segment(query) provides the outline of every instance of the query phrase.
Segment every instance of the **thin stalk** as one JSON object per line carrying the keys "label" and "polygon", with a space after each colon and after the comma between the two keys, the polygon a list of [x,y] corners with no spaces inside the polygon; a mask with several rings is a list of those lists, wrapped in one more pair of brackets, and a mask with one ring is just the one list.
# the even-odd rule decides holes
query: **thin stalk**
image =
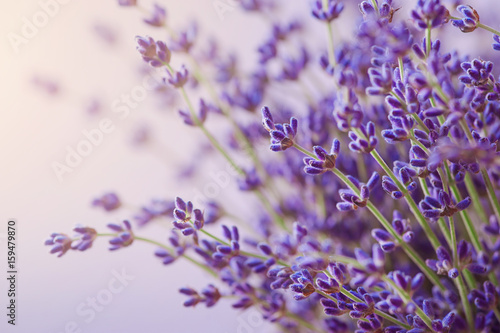
{"label": "thin stalk", "polygon": [[[368,201],[366,206],[370,211],[390,234],[394,238],[398,241],[398,244],[402,247],[404,251],[410,258],[424,273],[434,284],[438,286],[444,291],[444,286],[439,279],[435,272],[434,272],[426,265],[424,260],[414,251],[412,247],[405,242],[402,238],[393,228],[391,223],[385,219],[385,218],[372,202]],[[359,195],[359,191],[349,179],[341,172],[337,169],[334,169],[333,172],[338,177],[358,195]]]}
{"label": "thin stalk", "polygon": [[[446,221],[442,217],[438,219],[438,225],[446,241],[450,248],[453,248],[451,239],[450,234],[447,229]],[[419,181],[423,192],[425,196],[430,196],[430,192],[426,182],[425,179],[419,177]],[[428,149],[415,138],[413,134],[411,134],[411,139],[412,143],[416,144],[421,148],[429,155],[430,155],[430,153]]]}
{"label": "thin stalk", "polygon": [[[374,309],[374,313],[393,323],[394,323],[406,329],[410,329],[411,327],[410,326],[383,312],[377,309]],[[340,292],[347,297],[356,302],[360,303],[364,303],[364,301],[355,296],[344,288],[343,286]]]}
{"label": "thin stalk", "polygon": [[[473,236],[473,244],[477,251],[484,251],[478,235],[476,230],[465,209],[460,212],[463,217],[467,218],[466,228],[471,238]],[[487,187],[489,197],[491,192],[492,192],[492,196],[494,195],[492,204],[494,208],[499,205],[498,200],[495,193],[488,175],[486,170],[482,166],[481,171],[482,175]],[[460,122],[460,124],[471,144],[476,141],[473,138],[466,121],[463,118]],[[496,276],[493,272],[489,272],[488,276],[493,283],[498,284],[498,280]],[[458,195],[460,195],[458,189],[455,184],[455,190]],[[488,190],[488,181],[490,184],[492,191]],[[448,169],[448,174],[451,175],[451,174]],[[459,200],[459,197],[456,198]]]}
{"label": "thin stalk", "polygon": [[[420,125],[422,130],[424,130],[427,134],[429,133],[429,129],[427,127],[423,122],[423,120],[415,113],[413,113],[411,114],[415,121]],[[405,101],[400,98],[397,94],[392,91],[389,94],[398,100],[402,105],[404,110],[408,112],[407,106]]]}
{"label": "thin stalk", "polygon": [[[405,242],[402,238],[394,229],[392,225],[375,206],[372,202],[368,201],[366,206],[376,218],[398,243],[402,247],[404,251],[410,258],[432,282],[434,284],[438,286],[441,290],[445,290],[444,286],[437,275],[426,265],[424,260],[416,253],[412,247]],[[338,169],[334,168],[332,172],[357,195],[361,195],[359,189]],[[308,151],[304,148],[297,144],[294,144],[294,147],[309,157],[316,158],[315,155]]]}
{"label": "thin stalk", "polygon": [[[484,167],[481,167],[481,173],[483,180],[485,183],[489,200],[493,208],[493,210],[497,219],[497,221],[500,221],[500,203],[497,196],[494,188],[490,178],[487,171]],[[487,223],[488,219],[486,219],[482,222]]]}
{"label": "thin stalk", "polygon": [[[213,276],[214,277],[218,277],[217,273],[205,265],[201,263],[189,256],[185,254],[180,255],[193,264],[197,266]],[[134,240],[138,240],[152,244],[160,247],[163,248],[171,253],[175,252],[169,247],[163,244],[153,240],[146,238],[134,236]]]}
{"label": "thin stalk", "polygon": [[363,269],[364,269],[364,266],[360,264],[358,260],[357,259],[341,255],[332,255],[328,257],[330,260],[340,262],[346,264],[351,265],[356,268]]}
{"label": "thin stalk", "polygon": [[473,333],[474,331],[475,333],[474,319],[472,311],[471,305],[467,297],[467,290],[463,279],[461,275],[461,274],[455,279],[455,283],[459,292],[460,298],[461,298],[466,318],[469,328],[469,332]]}
{"label": "thin stalk", "polygon": [[[466,210],[462,210],[460,213],[470,239],[473,245],[478,252],[483,250],[479,238],[469,214]],[[461,201],[462,199],[460,192],[455,182],[451,182],[450,185],[451,190],[457,202]],[[451,174],[448,166],[445,162],[445,169],[449,178]]]}
{"label": "thin stalk", "polygon": [[377,0],[371,0],[372,5],[378,14],[380,14],[380,13],[377,2],[375,1]]}
{"label": "thin stalk", "polygon": [[[212,99],[220,109],[225,117],[229,120],[235,131],[236,139],[242,144],[244,153],[249,155],[255,165],[257,170],[264,176],[266,177],[266,182],[273,186],[274,181],[268,174],[250,140],[232,116],[225,103],[220,99],[215,90],[214,87],[204,75],[200,67],[193,57],[189,53],[188,55],[194,69],[194,76],[207,90]],[[278,196],[274,193],[276,198]]]}
{"label": "thin stalk", "polygon": [[488,31],[498,36],[500,36],[500,31],[496,30],[491,27],[481,23],[478,23],[477,25],[478,27]]}
{"label": "thin stalk", "polygon": [[284,220],[275,210],[272,206],[270,202],[266,197],[263,192],[260,188],[255,189],[255,193],[261,202],[265,207],[267,211],[271,214],[272,218],[276,221],[279,227],[286,231],[290,231],[289,230]]}
{"label": "thin stalk", "polygon": [[401,81],[404,81],[404,66],[403,59],[404,58],[400,57],[398,59],[399,72],[400,72]]}
{"label": "thin stalk", "polygon": [[[193,264],[202,269],[214,277],[218,276],[216,272],[215,272],[205,265],[197,261],[191,257],[185,254],[180,255],[186,259]],[[134,234],[134,240],[142,241],[148,243],[155,245],[164,249],[168,251],[168,252],[172,254],[174,253],[173,249],[161,243],[147,238],[135,236]],[[107,233],[100,233],[95,236],[102,237],[115,237],[116,235],[117,234]]]}
{"label": "thin stalk", "polygon": [[359,179],[368,179],[368,175],[366,167],[366,164],[364,160],[364,156],[362,154],[358,154],[357,159],[358,160],[356,164],[357,164],[357,168],[359,176]]}
{"label": "thin stalk", "polygon": [[[99,233],[95,236],[100,237],[114,237],[117,235],[113,233]],[[78,237],[77,239],[79,239]]]}
{"label": "thin stalk", "polygon": [[[447,226],[445,219],[442,217],[440,217],[437,222],[441,232],[446,241],[450,248],[452,248],[452,241]],[[419,180],[425,196],[430,196],[430,192],[424,178],[419,178]]]}
{"label": "thin stalk", "polygon": [[[467,233],[468,234],[472,244],[477,252],[483,252],[484,250],[479,238],[479,236],[467,210],[463,210],[459,212],[459,213],[464,223]],[[452,181],[450,187],[455,198],[458,203],[461,199],[462,201],[460,192],[457,185]],[[498,284],[498,280],[496,276],[493,272],[489,272],[488,276],[492,282]],[[447,164],[445,162],[445,168],[449,178],[451,177],[451,173]],[[470,277],[465,276],[470,286],[473,278],[474,277],[468,276]],[[475,285],[475,283],[472,284]]]}
{"label": "thin stalk", "polygon": [[[328,51],[329,61],[332,66],[336,65],[335,57],[335,53],[333,39],[333,35],[332,28],[330,22],[325,22],[325,26],[327,31],[328,47]],[[323,0],[322,2],[323,10],[326,11],[328,10],[328,0]]]}
{"label": "thin stalk", "polygon": [[469,290],[472,290],[477,288],[477,284],[475,278],[472,273],[468,270],[463,270],[462,272],[463,274]]}
{"label": "thin stalk", "polygon": [[451,242],[452,242],[451,247],[453,259],[453,266],[456,267],[458,266],[457,244],[456,232],[455,228],[455,224],[454,220],[452,216],[449,216],[449,224],[450,228]]}
{"label": "thin stalk", "polygon": [[189,110],[195,124],[200,128],[211,143],[223,156],[240,175],[244,176],[245,172],[236,164],[226,151],[206,128],[201,122],[197,115],[184,87],[181,87],[180,90],[183,97],[185,101],[188,105]]}
{"label": "thin stalk", "polygon": [[[394,323],[407,329],[411,328],[406,324],[387,314],[379,310],[375,309],[374,308],[374,313]],[[348,291],[343,287],[342,288],[340,292],[347,297],[353,301],[359,303],[364,303],[364,301],[355,296]],[[322,291],[316,289],[315,292],[323,296],[324,297],[329,299],[337,303],[338,301],[337,299]],[[360,320],[367,321],[364,317]]]}
{"label": "thin stalk", "polygon": [[[221,146],[212,134],[208,131],[204,125],[200,120],[196,114],[193,106],[190,100],[184,87],[180,87],[181,93],[184,99],[187,104],[194,122],[202,131],[211,143],[223,156],[231,165],[241,176],[245,176],[246,174],[244,170],[239,167],[229,155],[225,149]],[[258,190],[254,191],[261,202],[271,215],[278,225],[286,231],[287,229],[284,222],[283,218],[276,213],[273,208],[270,204],[268,199],[264,196],[260,189],[256,189]],[[168,69],[173,73],[173,70],[170,65],[166,64]]]}
{"label": "thin stalk", "polygon": [[[488,196],[495,212],[499,211],[497,217],[500,216],[500,209],[498,199],[496,196],[495,192],[488,174],[485,168],[481,166],[481,172],[482,176],[487,188]],[[475,243],[474,245],[477,251],[483,251],[483,247],[479,240],[479,238],[470,218],[465,210],[463,210],[464,216],[468,217],[471,230],[471,233],[475,238],[476,245]],[[463,118],[460,122],[460,124],[471,144],[476,141],[473,138],[466,121]],[[489,272],[488,276],[493,283],[498,284],[498,280],[496,276],[493,272]],[[456,191],[459,193],[457,188]]]}
{"label": "thin stalk", "polygon": [[420,211],[417,205],[413,199],[410,194],[404,186],[394,174],[376,150],[374,150],[370,153],[374,159],[375,159],[385,172],[394,182],[398,187],[401,192],[403,192],[404,197],[414,215],[434,248],[437,249],[440,245],[439,240],[425,218]]}
{"label": "thin stalk", "polygon": [[322,217],[322,218],[326,218],[327,216],[327,211],[325,199],[324,194],[320,187],[314,185],[314,195],[318,208],[318,215]]}
{"label": "thin stalk", "polygon": [[[211,238],[221,244],[228,246],[230,246],[231,245],[227,242],[209,232],[204,229],[201,229],[200,232]],[[240,254],[246,256],[256,258],[263,260],[267,260],[268,258],[264,256],[259,255],[244,251],[239,251]],[[289,265],[284,262],[281,260],[277,260],[277,264],[288,267]]]}
{"label": "thin stalk", "polygon": [[495,315],[495,316],[500,323],[500,310],[499,312],[498,308],[494,308],[493,311]]}
{"label": "thin stalk", "polygon": [[479,195],[473,182],[470,173],[467,173],[465,177],[464,182],[466,186],[467,191],[469,194],[472,200],[472,204],[477,214],[481,221],[486,222],[488,221],[485,211],[481,204]]}
{"label": "thin stalk", "polygon": [[431,47],[431,30],[432,30],[430,22],[429,22],[427,27],[426,30],[426,56],[428,57],[430,53]]}

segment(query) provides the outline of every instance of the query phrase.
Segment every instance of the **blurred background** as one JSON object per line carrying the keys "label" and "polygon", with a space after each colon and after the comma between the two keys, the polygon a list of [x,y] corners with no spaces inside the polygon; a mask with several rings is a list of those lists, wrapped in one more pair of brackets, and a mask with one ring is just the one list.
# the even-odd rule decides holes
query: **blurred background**
{"label": "blurred background", "polygon": [[[1,153],[0,180],[1,233],[5,233],[7,219],[17,219],[19,272],[18,289],[18,321],[15,328],[7,327],[5,319],[0,321],[0,331],[33,332],[166,332],[179,333],[198,332],[235,332],[248,313],[239,318],[225,301],[213,309],[181,307],[186,298],[176,291],[183,286],[202,288],[211,281],[198,270],[182,261],[166,268],[153,254],[155,247],[148,244],[137,244],[123,251],[109,252],[106,238],[97,241],[92,249],[81,253],[71,252],[60,258],[49,254],[43,242],[54,231],[70,233],[76,223],[94,226],[104,231],[107,223],[131,217],[152,198],[171,199],[176,195],[193,196],[193,189],[175,181],[179,160],[190,161],[198,133],[184,125],[174,110],[153,90],[125,116],[111,111],[112,103],[123,95],[130,95],[134,87],[143,85],[146,67],[135,48],[135,35],[148,35],[166,40],[166,34],[144,24],[141,19],[150,16],[134,8],[119,7],[116,1],[71,1],[59,5],[53,17],[30,38],[12,45],[9,32],[21,36],[26,17],[30,21],[42,10],[39,1],[0,3],[1,58],[0,67],[0,94],[2,102],[0,128],[0,149]],[[244,36],[247,40],[256,39],[243,26],[256,24],[236,10],[228,11],[221,21],[211,1],[162,1],[168,11],[168,25],[185,27],[195,18],[200,19],[200,27],[221,37],[223,46]],[[69,173],[64,173],[60,180],[53,168],[54,162],[65,164],[68,148],[75,149],[85,137],[82,131],[92,131],[105,118],[112,120],[113,130]],[[76,312],[79,307],[108,287],[116,271],[135,278],[99,312],[82,315]],[[91,200],[109,191],[117,191],[124,202],[125,208],[113,215],[91,207]],[[156,137],[155,143],[141,147],[132,145],[133,135],[146,125]],[[164,242],[169,220],[164,225],[151,227],[147,232]],[[2,309],[6,300],[6,282],[3,277],[0,284]],[[141,7],[151,10],[153,2],[141,1]],[[5,251],[1,250],[1,269],[5,271]],[[251,44],[241,43],[240,47],[250,49]],[[0,238],[2,249],[6,246]]]}
{"label": "blurred background", "polygon": [[[211,282],[208,276],[183,261],[165,267],[153,256],[154,246],[138,244],[110,254],[106,239],[99,239],[91,250],[81,253],[71,252],[60,258],[50,255],[42,242],[54,231],[70,233],[75,224],[79,223],[105,230],[105,224],[131,217],[153,198],[170,199],[177,195],[190,199],[200,188],[179,178],[181,162],[192,161],[200,151],[200,133],[184,126],[171,102],[175,95],[148,90],[142,100],[130,107],[126,115],[112,111],[114,103],[144,84],[148,72],[135,48],[135,35],[146,35],[165,40],[165,33],[142,23],[154,2],[140,1],[142,9],[118,7],[117,1],[23,1],[0,3],[0,102],[0,223],[1,269],[5,272],[5,232],[8,219],[16,219],[18,228],[18,320],[15,328],[6,325],[5,314],[0,324],[0,332],[167,332],[171,333],[272,331],[250,311],[241,313],[233,311],[225,300],[211,310],[201,306],[194,309],[181,307],[185,297],[178,293],[178,287],[189,286],[199,289]],[[160,3],[167,8],[167,24],[176,27],[185,27],[194,19],[198,19],[201,41],[214,34],[224,49],[236,50],[243,64],[256,62],[256,47],[269,31],[262,17],[246,15],[234,7],[234,2],[224,1],[227,10],[222,13],[215,6],[222,1],[164,0]],[[110,130],[75,167],[60,173],[54,170],[85,138],[85,133],[99,127],[104,118],[109,120]],[[91,200],[109,191],[117,191],[125,206],[118,213],[108,214],[91,207]],[[93,311],[89,310],[89,298],[104,297],[117,275],[128,276],[122,290]],[[472,50],[478,45],[477,35],[469,36],[455,31],[454,38],[443,39],[444,44]],[[232,184],[216,198],[233,207],[234,213],[243,214],[250,209],[245,200],[231,200]],[[282,15],[308,17],[308,1],[287,1]],[[162,242],[170,220],[149,226],[147,234]],[[323,29],[314,27],[309,31],[311,41],[322,42]],[[207,163],[200,185],[210,180],[209,173],[221,169]],[[0,284],[0,304],[4,309],[6,282],[2,277]],[[145,132],[154,138],[142,145],[133,144]],[[489,11],[480,12],[485,21],[496,22],[490,6]],[[41,15],[45,4],[53,4],[48,10],[53,16]],[[409,2],[401,1],[405,12],[410,10]],[[33,20],[39,20],[39,27],[28,27]],[[341,22],[338,30],[348,35]],[[477,2],[470,2],[479,8],[485,8]],[[490,34],[478,34],[490,39]]]}

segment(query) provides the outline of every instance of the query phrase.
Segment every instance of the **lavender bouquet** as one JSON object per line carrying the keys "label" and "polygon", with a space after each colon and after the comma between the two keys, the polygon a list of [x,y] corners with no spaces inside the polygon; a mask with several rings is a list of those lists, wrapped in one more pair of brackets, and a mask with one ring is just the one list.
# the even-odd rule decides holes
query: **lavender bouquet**
{"label": "lavender bouquet", "polygon": [[[120,250],[142,241],[157,248],[154,254],[166,266],[183,259],[199,267],[211,281],[205,289],[180,288],[179,292],[187,296],[184,306],[215,306],[221,298],[230,298],[236,310],[255,307],[282,332],[500,332],[499,292],[500,206],[498,195],[500,188],[500,83],[496,82],[493,62],[443,48],[438,37],[446,26],[454,38],[483,29],[492,34],[493,50],[500,50],[500,32],[483,23],[477,10],[458,1],[418,0],[415,4],[401,3],[401,9],[390,0],[352,1],[312,0],[310,13],[296,20],[280,16],[278,1],[243,0],[238,3],[213,2],[222,14],[227,6],[238,6],[250,15],[262,16],[270,32],[258,48],[258,62],[252,71],[244,71],[236,56],[222,51],[215,41],[197,40],[197,26],[178,31],[166,24],[166,10],[157,4],[144,21],[170,35],[166,42],[146,36],[137,37],[137,49],[143,60],[164,76],[164,84],[178,91],[180,115],[186,124],[202,132],[212,147],[228,162],[244,201],[254,195],[252,214],[235,214],[222,201],[183,199],[153,201],[129,221],[108,225],[109,231],[99,231],[87,226],[76,226],[74,236],[55,232],[46,243],[58,257],[70,251],[85,251],[102,238],[109,239],[110,250]],[[173,219],[171,230],[158,241],[140,235],[147,226],[164,217]],[[356,10],[359,16],[350,23],[351,37],[342,39],[334,25],[347,12]],[[111,192],[95,200],[94,205],[109,211],[120,209],[120,196]],[[324,26],[325,42],[314,46],[307,31],[310,26]],[[210,155],[199,155],[193,163],[195,172]],[[119,0],[121,6],[141,8],[134,0]],[[209,126],[212,119],[220,125],[216,129]],[[254,233],[239,233],[250,226]],[[174,60],[187,65],[174,66]]]}

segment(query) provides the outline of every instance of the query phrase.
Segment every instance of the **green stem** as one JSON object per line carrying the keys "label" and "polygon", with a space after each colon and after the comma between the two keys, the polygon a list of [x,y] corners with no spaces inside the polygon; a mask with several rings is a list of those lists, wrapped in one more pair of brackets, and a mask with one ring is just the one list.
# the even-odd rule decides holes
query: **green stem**
{"label": "green stem", "polygon": [[201,122],[197,115],[184,87],[181,87],[180,90],[183,97],[188,106],[191,115],[196,126],[200,128],[211,143],[223,156],[240,175],[244,177],[245,173],[233,160],[222,146],[218,142],[206,128]]}
{"label": "green stem", "polygon": [[499,312],[498,308],[495,308],[493,309],[495,316],[500,323],[500,310]]}
{"label": "green stem", "polygon": [[[221,244],[228,246],[230,246],[230,244],[229,243],[214,235],[204,229],[201,229],[200,232],[211,238]],[[240,250],[239,253],[242,255],[250,257],[257,258],[262,260],[266,260],[269,258],[267,257]],[[288,267],[289,265],[281,260],[276,260],[277,264]]]}
{"label": "green stem", "polygon": [[401,78],[402,83],[404,80],[404,66],[403,59],[404,58],[400,57],[398,59],[399,70]]}
{"label": "green stem", "polygon": [[406,188],[404,186],[394,174],[376,150],[374,150],[370,153],[374,159],[375,159],[385,172],[393,181],[397,185],[399,189],[403,194],[405,199],[414,215],[434,248],[437,249],[440,245],[439,240],[425,218],[420,211],[417,205]]}
{"label": "green stem", "polygon": [[485,25],[481,23],[478,23],[477,25],[478,27],[488,31],[498,36],[500,36],[500,31],[496,30],[489,26]]}
{"label": "green stem", "polygon": [[[331,24],[331,23],[327,21],[326,20],[325,25],[327,31],[328,47],[328,51],[329,61],[332,66],[336,66],[333,38],[333,34]],[[324,11],[328,11],[328,0],[323,0],[322,2],[322,6]]]}
{"label": "green stem", "polygon": [[192,61],[197,69],[198,74],[199,73],[196,77],[206,88],[218,107],[220,108],[225,117],[229,120],[233,127],[235,131],[235,135],[238,140],[244,145],[245,152],[248,152],[252,160],[261,172],[265,171],[265,170],[252,145],[249,139],[241,129],[225,106],[220,100],[212,86],[199,71],[199,67],[196,62]]}
{"label": "green stem", "polygon": [[[411,113],[411,115],[414,119],[421,127],[421,129],[425,131],[428,135],[429,132],[429,130],[427,127],[424,123],[422,119],[415,113]],[[392,96],[398,100],[402,105],[404,110],[407,112],[408,112],[408,110],[406,102],[398,96],[395,92],[391,91],[390,94]]]}
{"label": "green stem", "polygon": [[469,290],[472,290],[477,288],[477,284],[476,283],[475,278],[472,273],[468,270],[463,270],[462,272],[466,281]]}
{"label": "green stem", "polygon": [[456,232],[455,228],[455,224],[454,220],[452,216],[449,216],[449,221],[451,240],[451,245],[453,260],[453,266],[456,267],[458,266],[457,244]]}
{"label": "green stem", "polygon": [[[477,233],[469,214],[466,210],[459,211],[462,218],[468,234],[471,241],[477,252],[479,252],[483,250]],[[455,182],[450,182],[450,187],[454,197],[457,202],[461,201],[462,197],[458,188]],[[451,174],[448,166],[446,162],[444,165],[449,178]]]}
{"label": "green stem", "polygon": [[[440,217],[438,221],[438,225],[440,229],[443,236],[444,236],[447,243],[450,247],[451,249],[452,245],[450,234],[448,230],[446,222],[443,217]],[[424,196],[430,196],[430,192],[426,182],[424,178],[419,178],[419,180]]]}
{"label": "green stem", "polygon": [[[481,174],[486,186],[488,197],[494,212],[498,222],[499,220],[500,222],[500,203],[497,196],[494,188],[490,178],[487,171],[484,167],[481,167]],[[482,223],[486,223],[489,221],[485,218]]]}
{"label": "green stem", "polygon": [[484,208],[482,207],[479,195],[473,182],[470,173],[467,173],[465,177],[464,182],[466,186],[467,191],[469,194],[472,200],[472,204],[479,218],[485,223],[488,221]]}
{"label": "green stem", "polygon": [[[368,201],[367,203],[367,207],[370,211],[390,234],[393,238],[397,240],[398,244],[402,247],[404,251],[410,258],[435,285],[439,286],[440,289],[444,290],[445,288],[439,279],[435,272],[434,272],[426,265],[424,260],[414,251],[412,247],[405,242],[402,238],[394,229],[391,223],[385,219],[385,218],[372,202]],[[355,186],[342,172],[337,169],[333,169],[332,172],[338,177],[355,193],[359,196],[359,190]]]}
{"label": "green stem", "polygon": [[431,26],[429,21],[428,26],[426,29],[426,56],[428,57],[430,53],[431,47]]}
{"label": "green stem", "polygon": [[380,14],[380,13],[377,2],[375,1],[377,0],[371,0],[372,5],[378,14]]}
{"label": "green stem", "polygon": [[[374,308],[374,313],[406,329],[408,329],[411,327],[406,324],[387,314],[379,310],[375,309]],[[343,287],[342,287],[340,291],[341,293],[350,299],[354,302],[361,303],[365,303],[363,300],[355,296],[348,291]],[[322,291],[316,289],[316,292],[324,297],[329,299],[337,303],[338,301],[337,299]],[[364,318],[360,320],[362,320],[367,321]]]}
{"label": "green stem", "polygon": [[359,263],[359,261],[354,258],[341,255],[332,255],[328,257],[330,260],[340,262],[346,264],[351,265],[356,268],[363,269],[364,269],[364,266]]}
{"label": "green stem", "polygon": [[287,226],[286,225],[285,221],[275,210],[272,206],[270,202],[266,197],[263,192],[260,188],[256,188],[255,193],[268,212],[270,213],[272,217],[277,223],[280,228],[288,232],[289,230]]}
{"label": "green stem", "polygon": [[326,22],[325,25],[327,30],[328,42],[328,47],[329,61],[332,66],[335,66],[336,64],[335,56],[335,52],[333,40],[333,34],[331,26],[332,25],[328,22]]}
{"label": "green stem", "polygon": [[[391,223],[387,221],[380,211],[375,206],[372,202],[368,201],[366,206],[382,225],[398,243],[402,247],[404,251],[410,258],[432,282],[434,284],[438,286],[442,290],[446,289],[439,279],[435,272],[434,272],[426,265],[424,260],[414,251],[412,247],[405,242],[402,238],[394,229]],[[357,195],[360,195],[360,191],[339,169],[333,168],[332,172],[346,185]],[[294,147],[306,155],[316,159],[315,155],[308,151],[306,149],[295,143]]]}
{"label": "green stem", "polygon": [[[374,309],[374,313],[384,318],[389,321],[398,325],[406,329],[410,329],[411,327],[410,326],[383,312],[377,309]],[[358,303],[364,303],[364,301],[355,296],[344,288],[342,286],[341,292],[342,294]]]}
{"label": "green stem", "polygon": [[[193,264],[197,266],[205,271],[214,277],[218,277],[217,273],[205,265],[197,261],[189,256],[185,254],[180,255],[186,259]],[[134,234],[134,240],[142,241],[148,243],[155,245],[162,248],[166,250],[171,254],[175,253],[174,252],[173,249],[161,243],[147,238],[135,236]],[[116,234],[108,233],[100,233],[95,236],[102,237],[113,237],[117,236]]]}
{"label": "green stem", "polygon": [[117,236],[116,234],[110,233],[99,233],[95,236],[100,237],[113,237]]}
{"label": "green stem", "polygon": [[427,22],[427,29],[425,29],[425,46],[426,50],[425,51],[425,55],[428,57],[431,52],[431,48],[432,44],[431,42],[432,32],[431,22]]}
{"label": "green stem", "polygon": [[[244,170],[239,167],[229,155],[226,151],[206,128],[200,120],[197,115],[184,87],[180,87],[181,93],[184,99],[187,104],[194,122],[202,131],[211,143],[223,156],[231,165],[241,176],[245,176],[246,174]],[[280,227],[287,231],[283,218],[276,213],[273,208],[270,204],[268,200],[263,194],[259,188],[255,192],[257,196],[261,202],[271,215]],[[167,68],[172,72],[173,70],[170,65],[166,64]]]}
{"label": "green stem", "polygon": [[469,332],[473,333],[474,331],[475,333],[474,320],[471,305],[467,297],[467,292],[465,284],[461,274],[455,279],[455,283],[458,289],[460,297],[461,298],[466,318],[469,328]]}
{"label": "green stem", "polygon": [[295,148],[304,154],[312,158],[317,159],[317,157],[315,155],[304,148],[296,143],[294,143],[294,148]]}

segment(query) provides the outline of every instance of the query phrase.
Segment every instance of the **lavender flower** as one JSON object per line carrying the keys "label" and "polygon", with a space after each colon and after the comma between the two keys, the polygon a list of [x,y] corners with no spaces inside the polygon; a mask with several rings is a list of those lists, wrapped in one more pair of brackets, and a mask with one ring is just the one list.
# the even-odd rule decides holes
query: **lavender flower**
{"label": "lavender flower", "polygon": [[58,254],[58,257],[60,257],[66,253],[67,251],[71,249],[72,239],[67,236],[67,235],[60,233],[51,233],[50,238],[46,240],[44,244],[48,246],[52,246],[50,252],[52,254]]}
{"label": "lavender flower", "polygon": [[182,234],[185,236],[193,235],[195,232],[195,230],[199,230],[203,228],[205,222],[203,214],[200,209],[194,209],[192,202],[190,201],[185,202],[182,198],[177,197],[175,200],[175,208],[173,212],[173,215],[176,220],[173,222],[173,226],[177,229],[181,230]]}
{"label": "lavender flower", "polygon": [[137,49],[141,55],[144,61],[148,63],[154,67],[160,67],[169,62],[171,57],[171,53],[164,42],[160,41],[156,41],[152,38],[148,36],[144,37],[137,36],[136,39],[137,45],[138,43]]}
{"label": "lavender flower", "polygon": [[493,45],[493,49],[497,51],[500,51],[500,36],[499,36],[495,34],[496,35],[493,35],[494,42]]}
{"label": "lavender flower", "polygon": [[198,29],[196,24],[191,24],[186,30],[174,35],[170,42],[170,46],[173,51],[180,52],[188,53],[193,45],[195,40],[197,36]]}
{"label": "lavender flower", "polygon": [[465,84],[478,87],[484,87],[490,80],[494,82],[495,81],[491,73],[493,68],[493,62],[486,62],[479,59],[475,59],[470,62],[466,62],[462,63],[461,67],[467,74],[460,77],[460,81]]}
{"label": "lavender flower", "polygon": [[183,288],[179,289],[179,293],[189,296],[188,300],[184,302],[184,307],[193,307],[197,305],[197,304],[201,302],[205,303],[206,307],[212,307],[218,302],[221,297],[219,290],[211,284],[202,290],[200,294],[191,288]]}
{"label": "lavender flower", "polygon": [[159,200],[152,200],[149,204],[142,207],[140,212],[133,217],[139,226],[143,226],[155,219],[162,217],[171,216],[175,207],[173,201]]}
{"label": "lavender flower", "polygon": [[377,146],[378,140],[375,134],[375,126],[373,122],[369,122],[366,126],[362,125],[358,128],[363,136],[359,135],[352,131],[349,132],[349,136],[352,141],[348,144],[351,151],[362,153],[370,153]]}
{"label": "lavender flower", "polygon": [[266,130],[268,131],[271,138],[271,142],[270,149],[274,151],[283,151],[293,146],[294,142],[293,140],[297,134],[298,126],[298,121],[295,117],[290,118],[290,123],[279,124],[275,124],[272,116],[270,112],[269,108],[265,107],[262,110],[263,123]]}
{"label": "lavender flower", "polygon": [[440,26],[447,22],[449,17],[449,13],[447,9],[440,3],[440,0],[419,0],[416,8],[411,13],[411,17],[415,21],[415,25],[421,29],[431,28],[435,28]]}
{"label": "lavender flower", "polygon": [[184,86],[188,80],[189,76],[187,75],[189,74],[185,66],[182,66],[181,70],[174,73],[169,72],[168,70],[168,82],[176,88],[180,88]]}
{"label": "lavender flower", "polygon": [[136,6],[137,4],[137,0],[118,0],[119,5],[122,6]]}
{"label": "lavender flower", "polygon": [[328,0],[326,6],[322,5],[325,3],[321,0],[317,0],[312,3],[312,15],[319,20],[324,21],[330,22],[337,18],[344,9],[344,4],[335,0]]}
{"label": "lavender flower", "polygon": [[340,150],[340,140],[334,139],[329,153],[321,147],[317,146],[313,147],[313,150],[317,158],[305,157],[304,160],[305,167],[304,168],[305,173],[312,175],[316,175],[321,174],[329,170],[335,169],[335,162]]}
{"label": "lavender flower", "polygon": [[77,234],[78,233],[80,238],[72,243],[72,249],[75,249],[80,251],[84,251],[92,247],[94,241],[97,237],[97,233],[95,229],[89,227],[85,227],[80,225],[76,227],[75,226],[74,230]]}
{"label": "lavender flower", "polygon": [[[392,225],[397,234],[399,234],[405,242],[409,243],[414,239],[415,235],[411,228],[408,220],[402,218],[401,214],[398,211],[394,211]],[[385,252],[390,252],[394,251],[398,245],[395,240],[391,234],[385,230],[376,228],[371,231],[372,237],[379,242],[381,249]]]}
{"label": "lavender flower", "polygon": [[366,207],[368,201],[370,196],[370,191],[374,189],[379,179],[378,173],[374,172],[369,179],[366,184],[360,182],[355,178],[351,176],[348,176],[349,180],[354,184],[359,191],[359,194],[355,193],[352,189],[343,189],[339,190],[340,197],[343,201],[336,204],[337,209],[341,211],[345,211],[356,210],[356,209]]}
{"label": "lavender flower", "polygon": [[476,10],[472,7],[468,5],[461,5],[456,8],[460,12],[464,15],[464,18],[457,20],[453,20],[451,21],[454,26],[458,27],[461,31],[466,33],[474,31],[477,27],[477,24],[480,23],[480,19],[479,15]]}
{"label": "lavender flower", "polygon": [[154,8],[150,18],[146,19],[144,19],[144,22],[152,26],[156,27],[160,27],[165,26],[166,12],[165,8],[157,4],[154,4]]}
{"label": "lavender flower", "polygon": [[440,190],[438,195],[438,199],[428,196],[426,196],[424,200],[421,201],[419,205],[425,217],[430,218],[436,218],[446,216],[452,216],[456,213],[465,209],[471,204],[471,200],[469,196],[457,203],[454,202],[450,196],[446,191]]}
{"label": "lavender flower", "polygon": [[483,291],[475,289],[471,291],[470,297],[473,301],[477,308],[483,311],[489,311],[495,309],[498,304],[499,298],[498,290],[495,287],[490,281],[485,281],[483,285]]}
{"label": "lavender flower", "polygon": [[134,234],[133,234],[130,222],[124,219],[123,225],[113,224],[111,223],[106,226],[118,235],[109,241],[110,245],[111,245],[109,249],[112,251],[129,246],[133,243],[134,239]]}
{"label": "lavender flower", "polygon": [[119,208],[121,204],[119,197],[114,193],[107,193],[105,194],[99,198],[93,200],[92,205],[94,206],[101,207],[106,211],[112,211]]}

